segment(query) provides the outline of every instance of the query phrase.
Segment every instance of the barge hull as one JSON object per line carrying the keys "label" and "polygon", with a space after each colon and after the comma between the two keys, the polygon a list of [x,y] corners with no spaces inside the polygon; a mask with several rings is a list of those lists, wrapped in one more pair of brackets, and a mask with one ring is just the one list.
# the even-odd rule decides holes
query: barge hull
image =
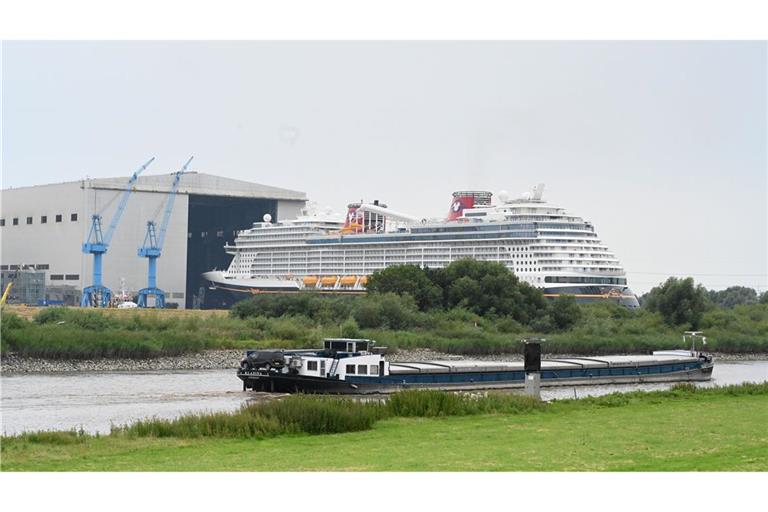
{"label": "barge hull", "polygon": [[[387,394],[403,390],[418,389],[465,391],[503,389],[523,389],[525,384],[524,379],[519,379],[500,381],[428,382],[409,382],[404,379],[399,382],[393,378],[391,382],[367,382],[277,374],[262,374],[254,372],[239,372],[238,376],[243,382],[244,388],[259,391],[287,393],[332,394]],[[548,387],[652,383],[706,381],[711,379],[712,365],[699,368],[667,373],[630,376],[596,377],[582,378],[541,379],[541,387]]]}

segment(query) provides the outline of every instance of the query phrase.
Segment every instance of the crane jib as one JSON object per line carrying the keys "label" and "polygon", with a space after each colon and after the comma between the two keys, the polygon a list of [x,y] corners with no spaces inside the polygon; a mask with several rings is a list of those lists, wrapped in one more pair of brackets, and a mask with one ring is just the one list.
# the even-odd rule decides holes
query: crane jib
{"label": "crane jib", "polygon": [[94,255],[92,280],[93,284],[84,288],[81,300],[81,307],[108,307],[112,294],[110,289],[102,284],[102,257],[107,251],[110,242],[119,223],[131,193],[139,175],[154,161],[156,157],[152,157],[131,175],[123,190],[120,201],[106,232],[102,233],[101,215],[96,214],[92,215],[92,222],[88,237],[82,247],[83,253]]}
{"label": "crane jib", "polygon": [[165,307],[165,292],[157,286],[157,258],[160,257],[175,198],[181,179],[194,157],[190,157],[180,170],[175,173],[173,182],[167,198],[167,202],[162,221],[158,231],[153,220],[147,221],[147,230],[142,247],[138,251],[138,256],[148,258],[147,288],[139,290],[138,303],[139,307],[148,307],[148,297],[155,296],[155,307],[160,308]]}

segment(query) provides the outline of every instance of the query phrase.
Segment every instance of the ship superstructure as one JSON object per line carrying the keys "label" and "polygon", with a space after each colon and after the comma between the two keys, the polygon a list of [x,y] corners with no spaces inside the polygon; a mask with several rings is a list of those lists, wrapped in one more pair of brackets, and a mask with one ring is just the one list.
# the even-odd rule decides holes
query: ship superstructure
{"label": "ship superstructure", "polygon": [[212,286],[236,292],[253,293],[275,291],[363,292],[369,274],[392,265],[409,264],[439,269],[459,259],[468,258],[502,263],[524,281],[541,289],[549,297],[565,294],[575,295],[578,300],[613,300],[630,307],[638,307],[637,299],[628,287],[625,272],[617,258],[599,238],[591,223],[543,200],[543,185],[538,185],[519,198],[510,199],[501,192],[495,205],[491,203],[492,193],[484,191],[454,192],[448,217],[439,221],[421,219],[390,210],[384,204],[350,203],[345,219],[309,213],[294,220],[276,222],[266,219],[239,233],[233,245],[224,247],[234,257],[227,271],[212,271],[205,274]]}

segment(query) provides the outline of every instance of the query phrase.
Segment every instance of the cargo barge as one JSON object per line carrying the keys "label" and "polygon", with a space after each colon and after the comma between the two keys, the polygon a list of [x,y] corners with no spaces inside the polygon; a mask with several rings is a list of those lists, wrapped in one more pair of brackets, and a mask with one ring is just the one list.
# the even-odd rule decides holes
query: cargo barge
{"label": "cargo barge", "polygon": [[[482,361],[474,360],[440,360],[413,362],[387,362],[383,350],[377,350],[374,341],[366,339],[339,339],[325,339],[323,349],[265,351],[249,350],[241,362],[237,375],[242,381],[244,390],[293,393],[358,394],[390,393],[407,389],[469,390],[524,388],[526,379],[526,369],[523,362]],[[688,381],[702,381],[711,379],[714,363],[711,356],[698,352],[691,350],[657,351],[649,355],[623,355],[541,359],[539,371],[541,386],[561,386]]]}

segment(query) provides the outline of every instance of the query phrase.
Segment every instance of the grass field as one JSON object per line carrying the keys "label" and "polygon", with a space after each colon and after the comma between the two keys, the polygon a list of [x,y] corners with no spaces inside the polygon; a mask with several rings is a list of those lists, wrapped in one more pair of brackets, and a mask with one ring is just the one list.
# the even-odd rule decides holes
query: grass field
{"label": "grass field", "polygon": [[37,439],[3,438],[1,470],[7,471],[768,471],[768,393],[733,394],[716,393],[683,393],[677,396],[650,393],[632,398],[567,401],[549,404],[546,408],[518,414],[492,414],[430,418],[391,418],[376,422],[371,430],[325,435],[285,435],[264,439],[178,438],[132,437],[117,435],[96,437]]}

